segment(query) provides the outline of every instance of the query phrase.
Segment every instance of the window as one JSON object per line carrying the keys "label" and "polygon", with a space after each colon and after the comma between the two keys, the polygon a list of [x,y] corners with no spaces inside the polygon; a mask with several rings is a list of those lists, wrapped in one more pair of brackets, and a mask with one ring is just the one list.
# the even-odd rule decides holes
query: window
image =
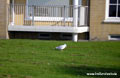
{"label": "window", "polygon": [[109,40],[120,40],[120,35],[109,35]]}
{"label": "window", "polygon": [[72,38],[72,34],[66,33],[62,33],[60,37],[62,38],[60,39],[71,40]]}
{"label": "window", "polygon": [[42,39],[50,39],[51,38],[51,34],[49,33],[39,33],[39,38]]}
{"label": "window", "polygon": [[118,1],[120,1],[120,0],[110,0],[109,9],[109,17],[120,17],[120,5]]}
{"label": "window", "polygon": [[71,18],[70,12],[69,14],[70,9],[67,7],[63,7],[65,6],[63,5],[68,6],[70,5],[70,1],[69,3],[70,0],[27,0],[26,5],[27,5],[26,9],[27,7],[26,11],[27,10],[26,14],[28,19],[32,19],[32,16],[34,16],[34,20],[37,21],[60,21],[64,20],[64,15],[66,18],[66,20],[70,21],[74,20]]}
{"label": "window", "polygon": [[109,22],[120,22],[120,0],[106,0],[106,19],[105,20]]}

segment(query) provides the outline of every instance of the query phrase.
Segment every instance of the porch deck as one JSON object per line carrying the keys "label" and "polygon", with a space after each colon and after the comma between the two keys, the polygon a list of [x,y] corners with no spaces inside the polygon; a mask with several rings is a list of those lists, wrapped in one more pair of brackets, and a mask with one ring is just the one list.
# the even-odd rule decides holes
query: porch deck
{"label": "porch deck", "polygon": [[76,27],[64,26],[19,26],[21,25],[17,26],[19,25],[13,25],[15,26],[10,26],[8,27],[8,31],[20,31],[33,32],[55,32],[68,33],[81,33],[88,32],[89,31],[89,27],[87,26]]}
{"label": "porch deck", "polygon": [[89,32],[88,19],[88,6],[75,5],[55,6],[49,6],[33,5],[23,5],[13,4],[15,5],[10,5],[9,12],[9,20],[8,31],[15,31],[32,32],[50,32],[65,33],[69,33],[73,34],[73,41],[75,41],[76,42],[78,38],[78,34],[81,33]]}
{"label": "porch deck", "polygon": [[74,26],[74,22],[76,22],[76,19],[74,17],[74,10],[76,9],[75,6],[72,5],[68,6],[40,6],[36,5],[38,6],[32,5],[34,6],[23,5],[13,4],[15,5],[10,5],[9,14],[9,22],[8,31],[21,31],[38,32],[55,32],[72,33],[82,33],[87,32],[89,31],[88,22],[87,23],[88,17],[88,7],[86,6],[79,6],[77,7],[78,13],[78,17],[77,17],[78,19],[77,26],[78,27]]}

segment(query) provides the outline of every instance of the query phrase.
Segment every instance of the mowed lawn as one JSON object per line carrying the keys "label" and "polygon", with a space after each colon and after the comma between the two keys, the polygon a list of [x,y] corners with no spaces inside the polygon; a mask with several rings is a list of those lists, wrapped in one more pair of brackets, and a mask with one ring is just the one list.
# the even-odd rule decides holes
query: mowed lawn
{"label": "mowed lawn", "polygon": [[[59,41],[33,40],[0,40],[0,78],[120,78],[120,42],[118,41],[112,42],[80,42],[76,43],[69,41]],[[105,72],[110,73],[116,73],[119,75],[115,76],[87,76],[86,73],[96,73],[100,72],[105,73]],[[55,47],[65,43],[66,43],[68,47],[65,50],[61,51],[55,50]]]}

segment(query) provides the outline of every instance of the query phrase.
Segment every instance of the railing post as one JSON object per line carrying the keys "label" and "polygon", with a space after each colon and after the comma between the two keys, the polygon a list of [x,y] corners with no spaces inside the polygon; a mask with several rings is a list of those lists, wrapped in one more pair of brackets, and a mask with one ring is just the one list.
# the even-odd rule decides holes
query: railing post
{"label": "railing post", "polygon": [[[79,0],[74,0],[73,3],[74,1],[73,9],[74,7],[73,12],[73,25],[74,27],[78,27],[78,10],[79,4]],[[73,33],[73,41],[76,42],[78,41],[78,34],[77,33]]]}
{"label": "railing post", "polygon": [[74,27],[78,27],[78,11],[79,3],[78,5],[79,0],[74,0],[74,2],[73,9],[74,7],[73,12],[73,23]]}
{"label": "railing post", "polygon": [[34,5],[32,5],[32,26],[34,26]]}
{"label": "railing post", "polygon": [[13,26],[15,22],[14,18],[15,19],[14,7],[14,0],[12,0],[12,7],[11,5],[12,9],[12,24],[11,22],[12,26]]}
{"label": "railing post", "polygon": [[26,15],[25,15],[27,19],[29,16],[28,14],[30,13],[28,12],[29,10],[28,0],[26,0],[26,13],[25,11]]}
{"label": "railing post", "polygon": [[66,10],[65,12],[66,8],[64,4],[64,27],[66,24]]}

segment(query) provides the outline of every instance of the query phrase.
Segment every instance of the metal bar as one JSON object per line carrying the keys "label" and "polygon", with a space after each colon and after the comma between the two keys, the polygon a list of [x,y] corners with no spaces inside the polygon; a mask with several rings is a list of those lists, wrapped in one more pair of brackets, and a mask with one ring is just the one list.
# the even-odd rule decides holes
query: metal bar
{"label": "metal bar", "polygon": [[64,6],[64,27],[66,24],[66,6]]}
{"label": "metal bar", "polygon": [[[20,13],[19,12],[19,5],[15,5],[15,10],[16,14]],[[16,23],[18,26],[19,20],[20,19],[18,15],[17,14],[16,16]],[[19,18],[19,19],[18,20],[18,18]]]}
{"label": "metal bar", "polygon": [[34,5],[32,5],[32,26],[34,26]]}

